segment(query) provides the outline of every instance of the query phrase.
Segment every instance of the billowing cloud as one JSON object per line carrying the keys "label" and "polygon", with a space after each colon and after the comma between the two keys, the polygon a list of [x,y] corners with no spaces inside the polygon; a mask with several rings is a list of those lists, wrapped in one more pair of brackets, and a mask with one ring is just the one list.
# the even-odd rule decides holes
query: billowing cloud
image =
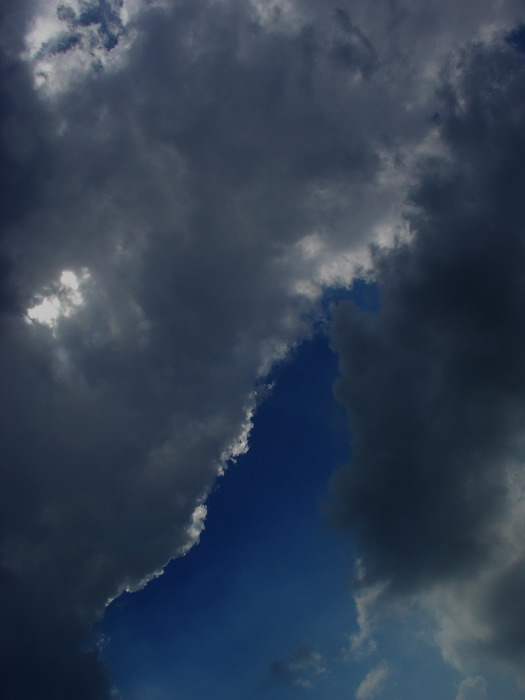
{"label": "billowing cloud", "polygon": [[[436,105],[433,80],[452,45],[515,20],[519,3],[507,2],[494,14],[493,3],[409,3],[406,8],[388,2],[328,8],[321,2],[288,3],[182,0],[171,4],[104,2],[5,3],[2,9],[2,257],[0,262],[2,454],[2,656],[9,670],[2,678],[2,696],[13,698],[108,698],[111,686],[94,652],[82,653],[88,631],[108,601],[125,589],[136,589],[196,543],[204,523],[206,496],[229,460],[245,450],[259,383],[274,361],[307,334],[324,284],[349,283],[358,266],[367,263],[369,242],[388,240],[417,150],[426,149]],[[419,576],[409,565],[406,573],[420,579],[449,569],[467,550],[472,567],[480,554],[469,547],[483,504],[486,524],[504,499],[491,485],[488,466],[473,486],[472,506],[461,512],[464,540],[449,554],[450,528],[436,516],[420,533],[443,533],[442,555],[428,556]],[[511,166],[497,155],[506,144],[493,125],[499,114],[467,110],[477,93],[457,102],[453,91],[445,95],[450,116],[444,120],[445,139],[468,160],[474,151],[466,123],[494,142],[483,154],[495,167],[478,175],[487,189],[493,168]],[[510,436],[518,418],[509,409],[469,423],[458,402],[458,426],[468,458],[468,434],[486,429],[486,462],[496,454],[505,420]],[[495,71],[509,76],[492,87],[508,98],[508,124],[517,124],[518,58],[509,51],[494,52]],[[432,163],[417,197],[431,220],[442,190],[448,194],[447,166],[437,184]],[[376,548],[371,571],[388,574],[380,537],[367,525],[365,540]],[[492,190],[483,212],[497,199],[518,208],[517,186]],[[488,59],[480,48],[467,79],[482,84]],[[512,243],[513,219],[488,219]],[[454,202],[469,194],[467,174],[459,170]],[[508,261],[507,284],[516,283],[519,246]],[[462,503],[460,474],[454,483],[452,508]],[[472,381],[482,373],[490,354],[474,362]],[[482,228],[480,255],[491,247],[489,229]],[[455,471],[451,465],[436,486],[447,493],[446,480]],[[518,358],[520,334],[505,349]],[[404,550],[394,542],[389,557],[397,562]],[[354,348],[362,347],[364,336],[357,323]],[[476,276],[470,283],[491,307]],[[345,330],[338,342],[346,355]],[[408,525],[394,508],[397,525]],[[447,259],[445,242],[437,261]],[[402,247],[390,259],[404,258]],[[501,382],[511,367],[501,367]]]}
{"label": "billowing cloud", "polygon": [[409,240],[401,241],[391,250],[377,250],[375,267],[382,292],[382,309],[374,316],[360,314],[348,304],[341,306],[334,324],[334,342],[340,353],[343,374],[336,391],[348,407],[354,436],[352,465],[334,477],[335,517],[353,529],[360,543],[368,583],[387,581],[391,591],[418,596],[436,614],[443,653],[456,667],[465,670],[487,663],[503,667],[523,679],[524,637],[519,622],[523,608],[523,487],[525,368],[524,304],[525,226],[523,161],[525,146],[521,125],[525,112],[525,66],[522,53],[505,40],[468,46],[451,66],[441,89],[439,139],[441,153],[420,159],[406,215]]}

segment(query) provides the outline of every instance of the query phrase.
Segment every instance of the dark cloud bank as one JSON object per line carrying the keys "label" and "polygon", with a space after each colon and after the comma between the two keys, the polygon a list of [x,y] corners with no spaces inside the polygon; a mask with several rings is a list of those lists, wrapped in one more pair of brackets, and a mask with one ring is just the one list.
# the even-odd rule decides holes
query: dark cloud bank
{"label": "dark cloud bank", "polygon": [[342,376],[336,393],[348,406],[354,435],[352,464],[333,478],[337,518],[353,527],[361,544],[368,582],[387,581],[394,592],[427,594],[441,619],[444,652],[461,667],[469,660],[497,661],[522,678],[525,657],[524,608],[525,563],[522,538],[523,516],[522,506],[525,409],[525,190],[523,121],[525,116],[525,55],[504,42],[494,46],[472,45],[463,51],[441,89],[440,135],[444,153],[420,160],[406,218],[411,239],[375,253],[375,267],[382,290],[382,309],[375,317],[361,314],[349,304],[340,307],[334,324],[334,342],[341,355]]}
{"label": "dark cloud bank", "polygon": [[[513,663],[522,658],[524,639],[514,611],[523,609],[518,498],[508,505],[520,482],[523,383],[522,258],[523,57],[518,41],[469,46],[438,96],[436,78],[448,53],[485,28],[515,27],[521,4],[505,3],[495,16],[491,3],[359,3],[331,8],[311,0],[280,11],[270,4],[196,1],[146,8],[124,23],[121,3],[60,4],[60,31],[79,34],[74,42],[45,37],[32,62],[22,58],[34,3],[5,3],[2,12],[2,148],[1,367],[2,455],[1,696],[9,700],[110,698],[111,684],[95,652],[83,650],[89,629],[108,601],[123,590],[136,588],[198,541],[206,496],[228,459],[244,449],[257,381],[289,347],[307,334],[321,285],[351,282],[352,267],[366,259],[367,246],[392,225],[408,180],[414,181],[409,220],[413,241],[376,254],[374,264],[383,289],[384,310],[371,320],[342,307],[333,330],[344,373],[338,393],[350,406],[356,453],[351,470],[335,477],[340,519],[354,523],[370,580],[389,579],[396,590],[428,593],[428,602],[443,612],[443,646],[453,660],[463,651]],[[467,585],[474,575],[484,580],[471,599],[472,614],[487,620],[491,634],[474,649],[466,629],[451,628],[454,586]],[[40,89],[34,87],[33,64],[52,59],[63,86],[49,74]],[[27,315],[43,301],[63,311],[46,324]],[[438,153],[412,167],[416,150]]]}

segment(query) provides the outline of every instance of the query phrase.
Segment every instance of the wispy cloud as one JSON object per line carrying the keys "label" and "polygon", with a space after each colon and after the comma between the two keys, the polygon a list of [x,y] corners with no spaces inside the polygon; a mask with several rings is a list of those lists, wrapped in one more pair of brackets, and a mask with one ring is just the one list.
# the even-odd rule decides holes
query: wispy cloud
{"label": "wispy cloud", "polygon": [[313,687],[317,682],[318,677],[326,675],[328,671],[323,654],[312,646],[304,646],[299,648],[292,654],[288,658],[276,661],[271,664],[270,670],[272,677],[288,685],[297,685],[307,689]]}
{"label": "wispy cloud", "polygon": [[484,700],[487,696],[487,681],[481,676],[475,676],[473,677],[468,677],[462,681],[458,689],[458,693],[455,700]]}
{"label": "wispy cloud", "polygon": [[391,674],[391,670],[388,664],[384,660],[381,663],[369,671],[359,686],[355,694],[356,700],[374,700],[380,697],[384,689],[387,680]]}

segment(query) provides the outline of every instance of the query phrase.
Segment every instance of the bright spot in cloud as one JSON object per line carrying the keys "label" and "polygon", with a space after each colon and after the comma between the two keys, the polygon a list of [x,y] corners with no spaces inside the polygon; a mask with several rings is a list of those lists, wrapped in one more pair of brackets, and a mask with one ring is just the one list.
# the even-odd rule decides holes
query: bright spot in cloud
{"label": "bright spot in cloud", "polygon": [[84,300],[81,290],[82,283],[88,280],[90,276],[88,269],[83,268],[79,275],[70,270],[64,270],[61,274],[58,282],[47,288],[44,293],[37,297],[38,302],[26,310],[26,321],[31,322],[36,322],[47,326],[51,328],[55,328],[60,317],[69,317],[83,304]]}
{"label": "bright spot in cloud", "polygon": [[80,75],[95,72],[118,63],[123,45],[129,46],[137,32],[126,28],[126,23],[145,6],[150,6],[149,0],[130,0],[124,4],[121,0],[99,0],[93,3],[82,0],[70,0],[66,3],[56,0],[37,3],[34,16],[25,37],[25,50],[22,57],[31,65],[35,85],[51,96],[62,92]]}

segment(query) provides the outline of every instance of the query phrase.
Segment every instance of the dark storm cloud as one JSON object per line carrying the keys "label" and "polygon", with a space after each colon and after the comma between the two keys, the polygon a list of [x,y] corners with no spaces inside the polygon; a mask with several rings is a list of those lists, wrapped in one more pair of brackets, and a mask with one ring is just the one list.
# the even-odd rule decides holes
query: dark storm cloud
{"label": "dark storm cloud", "polygon": [[[294,286],[311,273],[312,263],[295,246],[316,227],[329,228],[336,209],[347,209],[366,197],[380,162],[373,143],[364,137],[366,105],[352,126],[346,119],[350,105],[341,104],[345,74],[315,85],[314,71],[326,72],[333,63],[329,50],[303,31],[281,32],[258,25],[254,14],[238,5],[192,2],[140,17],[133,28],[138,34],[119,68],[77,79],[79,83],[42,98],[33,90],[29,69],[6,43],[6,178],[16,177],[6,197],[3,236],[6,274],[2,328],[2,619],[3,695],[12,698],[108,698],[110,685],[95,656],[80,653],[90,625],[109,599],[127,587],[134,588],[197,541],[203,512],[198,510],[228,456],[242,448],[255,381],[273,360],[307,331],[302,316],[312,305]],[[26,315],[41,303],[64,310],[44,324]],[[65,269],[78,287],[77,296],[60,281]],[[54,56],[72,58],[73,49]],[[370,105],[382,99],[377,89]],[[366,206],[361,220],[371,219]]]}
{"label": "dark storm cloud", "polygon": [[[447,24],[445,9],[429,3],[431,22],[418,4],[401,13],[388,2],[371,11],[368,3],[326,11],[324,3],[308,2],[274,13],[264,4],[194,0],[136,13],[124,28],[119,2],[54,4],[58,31],[97,31],[100,41],[88,49],[83,40],[60,51],[37,52],[52,36],[41,37],[31,63],[20,59],[28,29],[35,42],[42,27],[31,22],[33,4],[7,4],[2,31],[4,92],[2,245],[4,254],[1,331],[2,492],[2,658],[9,662],[1,681],[3,696],[18,700],[109,697],[109,683],[94,654],[81,654],[83,638],[110,598],[127,588],[134,589],[198,541],[205,499],[228,457],[244,449],[256,380],[306,332],[318,285],[351,273],[340,261],[358,256],[391,220],[411,160],[406,154],[424,140],[436,109],[430,88],[422,89],[446,48],[494,20],[489,2]],[[447,121],[451,144],[462,121]],[[40,322],[35,310],[47,304],[48,324]],[[513,14],[513,2],[500,9],[502,21]],[[39,92],[32,84],[33,70],[43,86]],[[120,40],[105,45],[110,29]],[[440,41],[427,42],[431,27]]]}
{"label": "dark storm cloud", "polygon": [[13,266],[2,244],[8,226],[36,206],[38,202],[40,185],[50,172],[49,168],[53,155],[48,147],[50,121],[48,115],[35,94],[29,68],[21,63],[17,54],[22,48],[23,29],[30,16],[30,6],[24,3],[5,3],[0,10],[0,36],[3,49],[0,53],[0,122],[2,134],[0,141],[0,309],[6,309],[13,306],[15,301],[14,294],[9,285],[9,276]]}
{"label": "dark storm cloud", "polygon": [[443,624],[442,637],[445,653],[459,667],[465,658],[503,663],[521,676],[525,649],[519,612],[523,607],[523,551],[516,534],[523,517],[519,503],[523,480],[525,406],[525,175],[524,170],[525,66],[523,55],[504,42],[472,45],[460,54],[441,90],[440,136],[444,154],[420,160],[406,218],[410,236],[390,250],[376,250],[375,267],[382,294],[382,307],[377,315],[364,315],[348,304],[340,306],[334,325],[334,342],[341,355],[342,376],[336,393],[348,406],[353,436],[352,465],[334,477],[335,517],[358,534],[368,581],[387,580],[394,591],[430,594]]}

